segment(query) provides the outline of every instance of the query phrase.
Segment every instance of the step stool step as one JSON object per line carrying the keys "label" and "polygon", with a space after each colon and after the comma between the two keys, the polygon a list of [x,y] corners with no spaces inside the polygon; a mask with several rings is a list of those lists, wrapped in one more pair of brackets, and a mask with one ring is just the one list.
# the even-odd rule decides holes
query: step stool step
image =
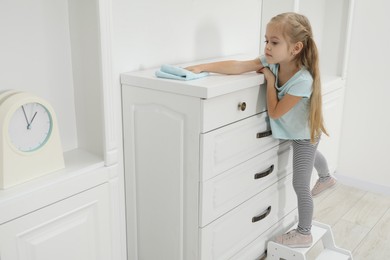
{"label": "step stool step", "polygon": [[268,242],[267,253],[267,259],[276,260],[284,259],[293,260],[307,260],[306,256],[307,254],[317,242],[321,240],[324,248],[322,252],[318,256],[315,260],[352,260],[353,258],[351,252],[345,249],[340,248],[335,245],[333,235],[330,226],[319,222],[313,221],[311,231],[313,238],[313,242],[311,247],[307,248],[292,248],[270,241]]}
{"label": "step stool step", "polygon": [[343,253],[334,251],[330,249],[324,249],[321,253],[321,254],[317,256],[316,260],[350,260],[351,258],[352,257],[348,254]]}
{"label": "step stool step", "polygon": [[[312,245],[314,245],[320,240],[321,240],[324,235],[327,231],[327,229],[323,228],[318,226],[313,223],[311,230],[312,235],[313,239],[313,241]],[[310,247],[308,248],[294,248],[294,250],[301,253],[301,254],[305,254],[312,248]]]}

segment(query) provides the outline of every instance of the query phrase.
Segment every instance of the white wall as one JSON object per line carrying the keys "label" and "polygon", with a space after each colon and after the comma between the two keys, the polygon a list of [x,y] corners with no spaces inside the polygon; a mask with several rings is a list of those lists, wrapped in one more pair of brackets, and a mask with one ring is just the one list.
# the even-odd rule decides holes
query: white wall
{"label": "white wall", "polygon": [[389,31],[390,17],[389,13],[390,7],[390,2],[386,0],[373,0],[369,1],[355,0],[355,12],[352,31],[351,46],[344,111],[338,172],[339,178],[345,182],[362,188],[390,194],[390,154],[389,150],[390,144],[390,98],[389,66],[390,54],[390,38]]}
{"label": "white wall", "polygon": [[251,0],[240,1],[232,0],[113,0],[113,39],[114,61],[116,73],[156,67],[164,63],[174,64],[203,59],[244,53],[258,55],[260,36],[260,22],[261,0]]}
{"label": "white wall", "polygon": [[13,89],[31,92],[48,100],[53,106],[59,119],[61,139],[65,151],[77,147],[77,133],[75,121],[74,98],[72,71],[71,50],[69,35],[68,10],[67,1],[49,1],[45,0],[29,1],[21,0],[17,1],[0,1],[0,90]]}

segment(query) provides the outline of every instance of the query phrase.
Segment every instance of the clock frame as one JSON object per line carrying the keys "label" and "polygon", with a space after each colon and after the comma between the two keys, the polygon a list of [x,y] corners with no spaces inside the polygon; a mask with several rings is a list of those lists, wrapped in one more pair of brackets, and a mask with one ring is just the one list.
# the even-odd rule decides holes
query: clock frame
{"label": "clock frame", "polygon": [[[45,99],[26,92],[9,92],[10,94],[5,96],[0,105],[0,188],[4,189],[61,169],[65,167],[63,154],[56,115],[54,109]],[[18,134],[22,135],[23,131],[15,134],[11,140],[9,133],[10,123],[15,113],[22,107],[33,103],[37,103],[46,110],[49,115],[51,122],[50,131],[43,143],[33,149],[26,151],[16,148],[14,139],[18,139]],[[32,116],[26,117],[26,124],[31,123]],[[25,138],[23,135],[19,138]]]}

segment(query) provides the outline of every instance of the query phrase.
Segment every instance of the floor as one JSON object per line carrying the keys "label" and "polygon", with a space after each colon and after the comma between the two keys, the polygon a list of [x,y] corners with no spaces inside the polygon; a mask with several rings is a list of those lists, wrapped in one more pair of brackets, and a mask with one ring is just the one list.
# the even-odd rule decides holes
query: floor
{"label": "floor", "polygon": [[[314,211],[314,220],[331,225],[335,240],[337,246],[351,250],[354,260],[381,260],[390,259],[390,196],[383,195],[365,191],[339,184],[335,187],[325,192],[314,199],[315,210]],[[314,258],[322,248],[322,243],[317,243],[309,253],[307,257],[310,260]]]}
{"label": "floor", "polygon": [[368,192],[340,184],[338,184],[335,188],[328,191],[314,199],[315,210],[314,211],[314,219],[318,221],[331,225],[335,240],[337,246],[347,249],[351,251],[355,260],[379,260],[390,259],[390,251],[388,247],[390,246],[390,196]]}

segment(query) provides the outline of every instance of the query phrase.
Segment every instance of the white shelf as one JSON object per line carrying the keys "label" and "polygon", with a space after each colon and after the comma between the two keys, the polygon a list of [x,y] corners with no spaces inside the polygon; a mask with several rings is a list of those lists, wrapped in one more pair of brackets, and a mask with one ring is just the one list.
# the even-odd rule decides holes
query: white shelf
{"label": "white shelf", "polygon": [[334,76],[326,76],[328,77],[323,77],[321,78],[322,84],[322,94],[324,95],[332,92],[339,89],[343,88],[345,85],[345,81],[343,78]]}
{"label": "white shelf", "polygon": [[43,176],[5,190],[0,190],[0,217],[0,224],[7,222],[13,219],[17,216],[21,216],[42,207],[71,196],[82,191],[96,186],[108,181],[109,177],[108,169],[104,166],[104,162],[100,157],[80,149],[76,149],[65,153],[65,160],[66,168]]}

